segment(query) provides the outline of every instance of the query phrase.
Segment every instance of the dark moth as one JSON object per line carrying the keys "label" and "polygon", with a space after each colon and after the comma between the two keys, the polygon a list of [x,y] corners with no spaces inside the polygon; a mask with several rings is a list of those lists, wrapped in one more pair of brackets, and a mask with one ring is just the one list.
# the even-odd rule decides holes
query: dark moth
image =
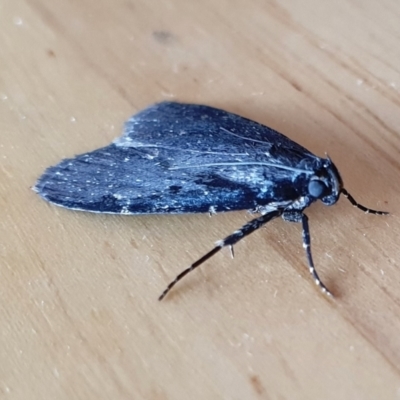
{"label": "dark moth", "polygon": [[339,172],[331,160],[318,157],[275,130],[234,114],[208,106],[170,102],[163,102],[152,106],[138,113],[126,122],[123,135],[106,147],[65,160],[46,170],[36,183],[35,191],[47,201],[70,209],[102,213],[135,215],[140,214],[156,214],[211,213],[241,210],[249,210],[261,215],[216,244],[216,247],[177,276],[160,297],[160,301],[178,281],[225,246],[231,247],[243,238],[274,218],[281,216],[286,221],[301,222],[303,227],[303,243],[306,253],[310,272],[314,280],[324,293],[331,295],[317,275],[311,255],[308,219],[303,211],[318,199],[328,206],[335,204],[342,193],[353,205],[366,212],[382,215],[386,212],[372,210],[358,204],[344,188]]}

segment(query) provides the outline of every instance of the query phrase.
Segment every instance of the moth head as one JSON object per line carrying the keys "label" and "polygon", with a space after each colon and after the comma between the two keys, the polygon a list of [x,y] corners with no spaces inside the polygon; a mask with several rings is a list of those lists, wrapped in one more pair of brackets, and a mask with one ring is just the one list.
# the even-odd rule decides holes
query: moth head
{"label": "moth head", "polygon": [[309,195],[317,199],[320,199],[324,204],[328,205],[332,205],[337,202],[341,190],[343,186],[343,182],[337,169],[329,157],[323,161],[323,166],[316,174],[312,176],[308,184],[308,191]]}

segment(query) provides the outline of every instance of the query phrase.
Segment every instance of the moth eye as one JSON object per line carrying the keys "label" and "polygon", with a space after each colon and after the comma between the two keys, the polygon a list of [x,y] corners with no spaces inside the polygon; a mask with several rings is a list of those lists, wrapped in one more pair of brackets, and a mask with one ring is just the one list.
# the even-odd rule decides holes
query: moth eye
{"label": "moth eye", "polygon": [[308,191],[311,196],[315,198],[320,198],[324,194],[327,189],[326,185],[321,181],[319,180],[311,180],[308,185]]}

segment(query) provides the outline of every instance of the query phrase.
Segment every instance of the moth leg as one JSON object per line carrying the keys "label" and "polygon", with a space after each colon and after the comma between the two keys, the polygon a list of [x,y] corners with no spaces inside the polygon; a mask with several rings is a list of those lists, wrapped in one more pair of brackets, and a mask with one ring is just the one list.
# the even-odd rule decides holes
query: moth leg
{"label": "moth leg", "polygon": [[232,260],[234,257],[234,250],[233,245],[230,245],[229,248],[230,248],[231,256]]}
{"label": "moth leg", "polygon": [[346,189],[342,188],[340,192],[342,194],[348,199],[353,206],[368,214],[368,213],[378,215],[385,215],[390,214],[387,212],[370,209],[358,203],[349,193]]}
{"label": "moth leg", "polygon": [[221,240],[216,243],[216,247],[195,262],[189,267],[176,276],[176,277],[167,287],[160,296],[158,300],[161,301],[176,284],[185,276],[221,250],[224,246],[229,246],[232,250],[234,245],[246,236],[250,234],[271,220],[281,215],[283,211],[279,210],[274,210],[262,216],[252,220],[244,225],[243,227],[229,235],[225,239]]}
{"label": "moth leg", "polygon": [[293,222],[302,222],[303,232],[302,230],[303,248],[305,249],[310,273],[313,279],[322,292],[329,296],[333,297],[330,291],[328,290],[319,277],[314,265],[312,257],[311,248],[311,243],[308,219],[307,215],[300,211],[287,211],[282,214],[282,218],[286,221]]}
{"label": "moth leg", "polygon": [[331,293],[322,282],[319,277],[315,269],[312,257],[311,250],[311,244],[309,228],[307,215],[302,213],[302,220],[303,234],[302,232],[303,240],[303,247],[305,248],[309,266],[309,270],[316,284],[320,287],[321,291],[329,296],[333,297]]}

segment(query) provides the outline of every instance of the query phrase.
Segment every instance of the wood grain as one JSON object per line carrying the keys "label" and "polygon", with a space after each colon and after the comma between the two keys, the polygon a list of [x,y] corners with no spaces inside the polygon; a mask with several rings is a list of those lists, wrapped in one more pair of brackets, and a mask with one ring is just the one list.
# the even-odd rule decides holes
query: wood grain
{"label": "wood grain", "polygon": [[[88,0],[4,0],[0,5],[0,255],[0,399],[25,399],[394,399],[400,397],[400,301],[399,238],[400,58],[399,36],[400,4],[392,0],[283,1],[239,0],[200,1]],[[222,252],[179,284],[164,303],[156,299],[172,277],[212,247],[214,242],[238,228],[251,217],[245,212],[212,216],[203,215],[133,217],[94,215],[61,209],[43,202],[30,188],[44,169],[60,159],[103,146],[119,135],[124,119],[150,104],[165,98],[213,105],[272,126],[321,156],[327,151],[339,168],[350,193],[366,206],[390,210],[388,218],[362,214],[343,199],[330,209],[318,203],[309,210],[314,258],[320,275],[336,296],[332,302],[320,294],[309,276],[301,243],[301,227],[278,220],[237,244],[234,261],[228,251]]]}

